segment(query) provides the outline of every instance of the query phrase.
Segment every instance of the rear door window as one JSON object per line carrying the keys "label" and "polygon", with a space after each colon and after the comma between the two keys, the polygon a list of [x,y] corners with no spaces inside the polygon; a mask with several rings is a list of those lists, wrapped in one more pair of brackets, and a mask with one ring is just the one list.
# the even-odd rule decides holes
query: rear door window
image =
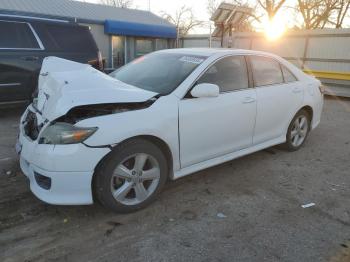
{"label": "rear door window", "polygon": [[250,59],[253,73],[253,77],[255,86],[264,86],[269,85],[280,84],[284,82],[282,72],[279,63],[273,59],[267,57],[259,56],[250,56]]}
{"label": "rear door window", "polygon": [[52,23],[53,24],[47,23],[48,24],[37,25],[38,30],[43,37],[43,41],[47,49],[55,51],[74,52],[78,53],[93,52],[97,52],[97,47],[91,35],[90,31],[88,27],[78,26],[66,24]]}
{"label": "rear door window", "polygon": [[30,27],[28,23],[22,22],[4,21],[0,21],[0,48],[7,49],[40,49],[40,47],[31,27]]}
{"label": "rear door window", "polygon": [[287,83],[297,81],[297,79],[292,72],[283,65],[281,65],[282,70],[284,78],[284,81]]}

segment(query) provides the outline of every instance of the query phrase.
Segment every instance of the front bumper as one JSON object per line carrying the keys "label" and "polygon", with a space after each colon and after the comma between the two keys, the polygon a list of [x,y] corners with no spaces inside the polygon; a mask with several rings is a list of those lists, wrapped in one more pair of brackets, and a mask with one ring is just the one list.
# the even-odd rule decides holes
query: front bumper
{"label": "front bumper", "polygon": [[[19,153],[20,157],[20,166],[23,172],[28,178],[30,182],[30,189],[39,199],[50,204],[65,205],[93,204],[92,189],[91,184],[94,170],[99,161],[111,150],[108,148],[91,148],[82,144],[60,145],[51,145],[39,144],[28,137],[24,134],[22,125],[20,125],[20,132],[16,149]],[[45,177],[50,181],[50,186],[45,188],[37,179],[38,175]]]}

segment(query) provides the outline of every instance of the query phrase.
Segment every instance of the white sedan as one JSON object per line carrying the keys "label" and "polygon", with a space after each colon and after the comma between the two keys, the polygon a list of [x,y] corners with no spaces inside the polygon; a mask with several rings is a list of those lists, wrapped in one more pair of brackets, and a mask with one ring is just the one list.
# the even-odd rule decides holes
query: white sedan
{"label": "white sedan", "polygon": [[100,72],[89,66],[50,56],[44,60],[38,83],[38,96],[21,117],[19,138],[16,147],[19,154],[21,168],[30,181],[30,188],[38,198],[48,203],[69,205],[90,204],[97,200],[107,207],[118,212],[131,212],[146,206],[155,199],[168,179],[176,179],[195,172],[278,144],[284,144],[286,149],[293,151],[299,149],[304,143],[310,131],[319,125],[323,103],[322,89],[319,81],[307,75],[284,59],[268,53],[246,50],[204,49],[174,49],[155,52],[137,59],[109,75]]}

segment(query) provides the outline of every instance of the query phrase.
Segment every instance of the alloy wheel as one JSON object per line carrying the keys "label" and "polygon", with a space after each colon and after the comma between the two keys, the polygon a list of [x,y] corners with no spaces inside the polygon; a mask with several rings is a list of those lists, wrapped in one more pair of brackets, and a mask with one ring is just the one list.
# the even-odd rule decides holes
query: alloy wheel
{"label": "alloy wheel", "polygon": [[111,181],[111,191],[115,200],[125,205],[136,205],[141,203],[147,199],[155,190],[159,184],[160,176],[160,167],[158,161],[151,155],[144,153],[138,153],[124,159],[115,169]]}
{"label": "alloy wheel", "polygon": [[309,127],[309,125],[307,117],[303,115],[299,115],[295,120],[290,134],[291,134],[291,142],[294,147],[297,147],[301,145],[304,141],[307,135]]}

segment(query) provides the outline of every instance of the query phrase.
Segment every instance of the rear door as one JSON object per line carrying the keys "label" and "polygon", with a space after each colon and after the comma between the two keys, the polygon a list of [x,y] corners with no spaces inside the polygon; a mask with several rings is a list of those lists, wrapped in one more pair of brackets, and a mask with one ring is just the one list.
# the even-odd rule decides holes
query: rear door
{"label": "rear door", "polygon": [[303,100],[303,89],[300,82],[297,79],[286,67],[282,65],[276,60],[272,58],[263,56],[249,56],[250,63],[252,71],[254,84],[257,92],[257,114],[253,140],[253,144],[259,144],[274,139],[278,138],[286,134],[286,128],[294,115],[301,105]]}
{"label": "rear door", "polygon": [[0,99],[0,103],[7,102],[21,101],[30,99],[32,90],[35,85],[35,72],[39,72],[42,58],[41,55],[44,48],[39,38],[30,23],[18,21],[6,20],[0,20]]}

